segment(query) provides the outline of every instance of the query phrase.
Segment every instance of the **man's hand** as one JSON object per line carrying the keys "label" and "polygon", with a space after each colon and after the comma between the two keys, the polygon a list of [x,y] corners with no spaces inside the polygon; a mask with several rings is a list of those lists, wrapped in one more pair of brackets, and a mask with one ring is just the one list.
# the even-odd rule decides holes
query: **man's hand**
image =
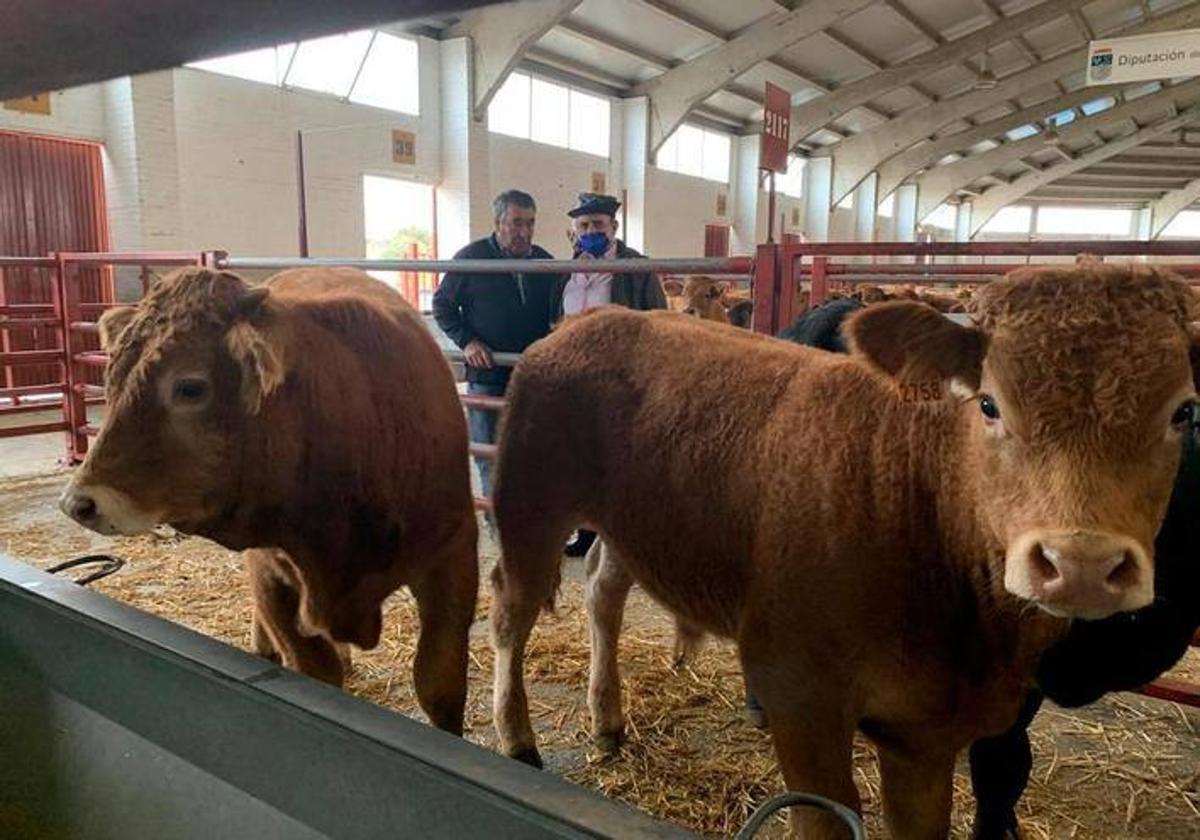
{"label": "man's hand", "polygon": [[493,367],[493,361],[491,351],[487,346],[477,339],[468,343],[464,349],[464,353],[467,364],[472,367],[489,369]]}

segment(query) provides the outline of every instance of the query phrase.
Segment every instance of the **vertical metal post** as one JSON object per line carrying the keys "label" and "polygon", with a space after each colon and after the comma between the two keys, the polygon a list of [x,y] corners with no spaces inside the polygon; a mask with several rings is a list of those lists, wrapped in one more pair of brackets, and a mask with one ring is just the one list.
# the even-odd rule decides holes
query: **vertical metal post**
{"label": "vertical metal post", "polygon": [[779,273],[779,247],[771,243],[757,245],[752,281],[753,308],[752,323],[753,331],[773,336],[775,330],[776,314],[780,280]]}
{"label": "vertical metal post", "polygon": [[[773,170],[768,173],[768,220],[767,243],[772,245],[775,241],[774,236],[776,196],[775,173]],[[782,221],[781,223],[781,232],[782,230]]]}
{"label": "vertical metal post", "polygon": [[67,464],[76,464],[82,461],[88,449],[88,440],[84,428],[87,424],[87,409],[84,391],[86,378],[75,359],[72,323],[81,320],[80,297],[73,266],[59,252],[51,255],[56,261],[53,283],[56,311],[60,316],[64,373],[64,417],[67,424],[66,436]]}
{"label": "vertical metal post", "polygon": [[296,166],[298,197],[298,228],[299,256],[303,258],[309,257],[309,250],[307,220],[303,133],[300,129],[296,131]]}
{"label": "vertical metal post", "polygon": [[810,306],[814,308],[824,302],[828,295],[828,289],[827,268],[828,260],[827,256],[814,255],[811,268],[811,281]]}

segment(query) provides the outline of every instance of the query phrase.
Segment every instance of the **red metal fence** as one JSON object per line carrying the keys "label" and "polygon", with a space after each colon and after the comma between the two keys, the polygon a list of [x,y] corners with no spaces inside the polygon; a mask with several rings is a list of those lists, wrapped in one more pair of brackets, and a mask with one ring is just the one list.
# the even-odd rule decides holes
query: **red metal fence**
{"label": "red metal fence", "polygon": [[[82,279],[89,270],[119,266],[140,266],[144,288],[150,266],[211,265],[215,267],[277,267],[312,264],[349,264],[389,271],[429,272],[449,270],[451,263],[349,260],[229,260],[219,252],[140,252],[132,253],[57,253],[41,259],[0,257],[0,270],[47,271],[54,294],[49,304],[0,306],[0,334],[14,328],[10,320],[15,314],[24,319],[17,329],[29,329],[34,322],[60,336],[57,346],[48,350],[0,352],[0,366],[6,369],[28,364],[56,365],[62,378],[34,391],[17,387],[0,388],[0,416],[37,410],[45,406],[21,402],[36,395],[57,396],[63,420],[0,430],[0,438],[64,431],[67,437],[67,462],[78,463],[87,451],[88,438],[99,430],[88,419],[88,405],[103,401],[103,389],[89,381],[89,376],[107,364],[105,355],[80,343],[96,335],[98,314],[114,304],[84,302],[81,297]],[[1200,256],[1200,242],[988,243],[846,243],[761,245],[751,265],[743,258],[733,258],[720,265],[692,260],[648,262],[653,269],[681,273],[738,273],[750,268],[755,330],[774,333],[794,319],[796,294],[802,282],[810,285],[814,305],[827,296],[831,282],[847,284],[904,278],[917,282],[982,283],[1012,268],[1013,264],[936,263],[937,258],[954,257],[1071,256],[1082,251],[1103,256]],[[1141,690],[1146,695],[1200,707],[1200,686],[1162,678]],[[911,257],[920,255],[926,263],[833,262],[830,256]],[[467,408],[503,411],[504,398],[464,395],[461,399]],[[521,265],[521,271],[557,273],[565,268],[553,261],[530,261]],[[477,457],[495,458],[495,445],[471,443],[471,453]],[[470,269],[506,273],[513,271],[513,264],[491,262]],[[1200,265],[1187,263],[1171,266],[1190,278],[1200,278]],[[489,510],[491,501],[477,497],[476,507]],[[516,358],[497,360],[515,364]],[[1192,643],[1200,646],[1200,633]]]}

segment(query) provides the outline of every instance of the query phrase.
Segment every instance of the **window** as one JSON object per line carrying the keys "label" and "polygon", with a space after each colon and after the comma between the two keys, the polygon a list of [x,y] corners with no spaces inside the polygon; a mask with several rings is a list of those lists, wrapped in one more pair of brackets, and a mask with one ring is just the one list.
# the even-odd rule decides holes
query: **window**
{"label": "window", "polygon": [[1132,212],[1126,209],[1091,207],[1043,207],[1038,210],[1037,233],[1045,234],[1129,236],[1132,224]]}
{"label": "window", "polygon": [[610,144],[610,104],[608,100],[571,89],[569,106],[570,110],[569,142],[570,148],[602,157],[608,157]]}
{"label": "window", "polygon": [[891,218],[894,216],[895,206],[895,193],[893,192],[883,199],[877,206],[877,214],[882,217]]}
{"label": "window", "polygon": [[801,198],[803,194],[803,182],[804,170],[807,162],[806,158],[793,155],[789,157],[787,173],[775,175],[776,191],[794,198]]}
{"label": "window", "polygon": [[295,44],[290,43],[272,47],[264,48],[207,60],[190,63],[186,66],[219,74],[272,85],[281,85],[295,49]]}
{"label": "window", "polygon": [[188,64],[186,66],[256,82],[329,94],[361,104],[415,115],[419,113],[419,63],[417,42],[370,29],[360,31],[271,47]]}
{"label": "window", "polygon": [[490,103],[488,111],[488,128],[492,132],[535,141],[604,157],[608,157],[610,146],[610,102],[606,99],[588,94],[567,86],[532,77],[524,73],[511,73]]}
{"label": "window", "polygon": [[1168,225],[1161,234],[1161,238],[1200,238],[1200,211],[1182,211]]}
{"label": "window", "polygon": [[371,40],[371,34],[368,30],[348,33],[321,38],[300,43],[285,81],[287,86],[300,88],[344,97],[348,95]]}
{"label": "window", "polygon": [[987,233],[1018,234],[1029,234],[1032,214],[1031,208],[1027,206],[1010,206],[1001,208],[984,226],[980,232]]}
{"label": "window", "polygon": [[1010,141],[1017,141],[1037,134],[1039,131],[1037,127],[1031,124],[1026,124],[1010,130],[1005,134]]}
{"label": "window", "polygon": [[1076,112],[1072,109],[1066,109],[1051,115],[1048,120],[1049,124],[1055,127],[1066,125],[1074,121],[1076,117]]}
{"label": "window", "polygon": [[520,73],[512,73],[493,98],[488,111],[488,127],[490,131],[520,138],[529,139],[530,131],[530,76]]}
{"label": "window", "polygon": [[1110,96],[1105,96],[1085,103],[1080,107],[1085,115],[1090,116],[1113,107],[1116,102],[1115,98]]}
{"label": "window", "polygon": [[414,40],[398,37],[377,31],[349,97],[352,102],[414,115],[419,114],[419,98],[420,90],[417,81],[419,70],[418,44]]}
{"label": "window", "polygon": [[656,156],[656,166],[661,169],[724,183],[729,183],[731,143],[730,136],[689,125],[682,125],[664,142]]}
{"label": "window", "polygon": [[853,210],[855,205],[855,191],[851,191],[845,195],[841,201],[836,205],[836,209],[847,210]]}
{"label": "window", "polygon": [[951,231],[955,231],[957,215],[956,207],[949,204],[943,204],[938,207],[927,217],[923,220],[925,224]]}

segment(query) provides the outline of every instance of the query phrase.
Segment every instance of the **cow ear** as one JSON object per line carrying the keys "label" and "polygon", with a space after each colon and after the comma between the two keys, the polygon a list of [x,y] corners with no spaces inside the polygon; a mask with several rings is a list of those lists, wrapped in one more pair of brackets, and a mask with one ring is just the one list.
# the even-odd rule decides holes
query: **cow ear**
{"label": "cow ear", "polygon": [[665,294],[669,296],[680,296],[683,292],[683,285],[679,280],[673,279],[663,280],[661,284]]}
{"label": "cow ear", "polygon": [[246,321],[238,321],[228,331],[225,338],[226,348],[241,370],[241,384],[240,393],[244,408],[250,414],[257,414],[264,399],[270,396],[285,380],[285,368],[281,352],[265,331]]}
{"label": "cow ear", "polygon": [[108,353],[115,346],[124,330],[132,320],[136,312],[136,308],[132,306],[120,306],[105,311],[101,316],[98,322],[101,348]]}
{"label": "cow ear", "polygon": [[852,351],[886,374],[903,381],[957,380],[973,391],[979,387],[987,341],[985,334],[977,328],[961,326],[925,304],[905,301],[883,303],[859,310],[848,318],[843,327],[843,333]]}

